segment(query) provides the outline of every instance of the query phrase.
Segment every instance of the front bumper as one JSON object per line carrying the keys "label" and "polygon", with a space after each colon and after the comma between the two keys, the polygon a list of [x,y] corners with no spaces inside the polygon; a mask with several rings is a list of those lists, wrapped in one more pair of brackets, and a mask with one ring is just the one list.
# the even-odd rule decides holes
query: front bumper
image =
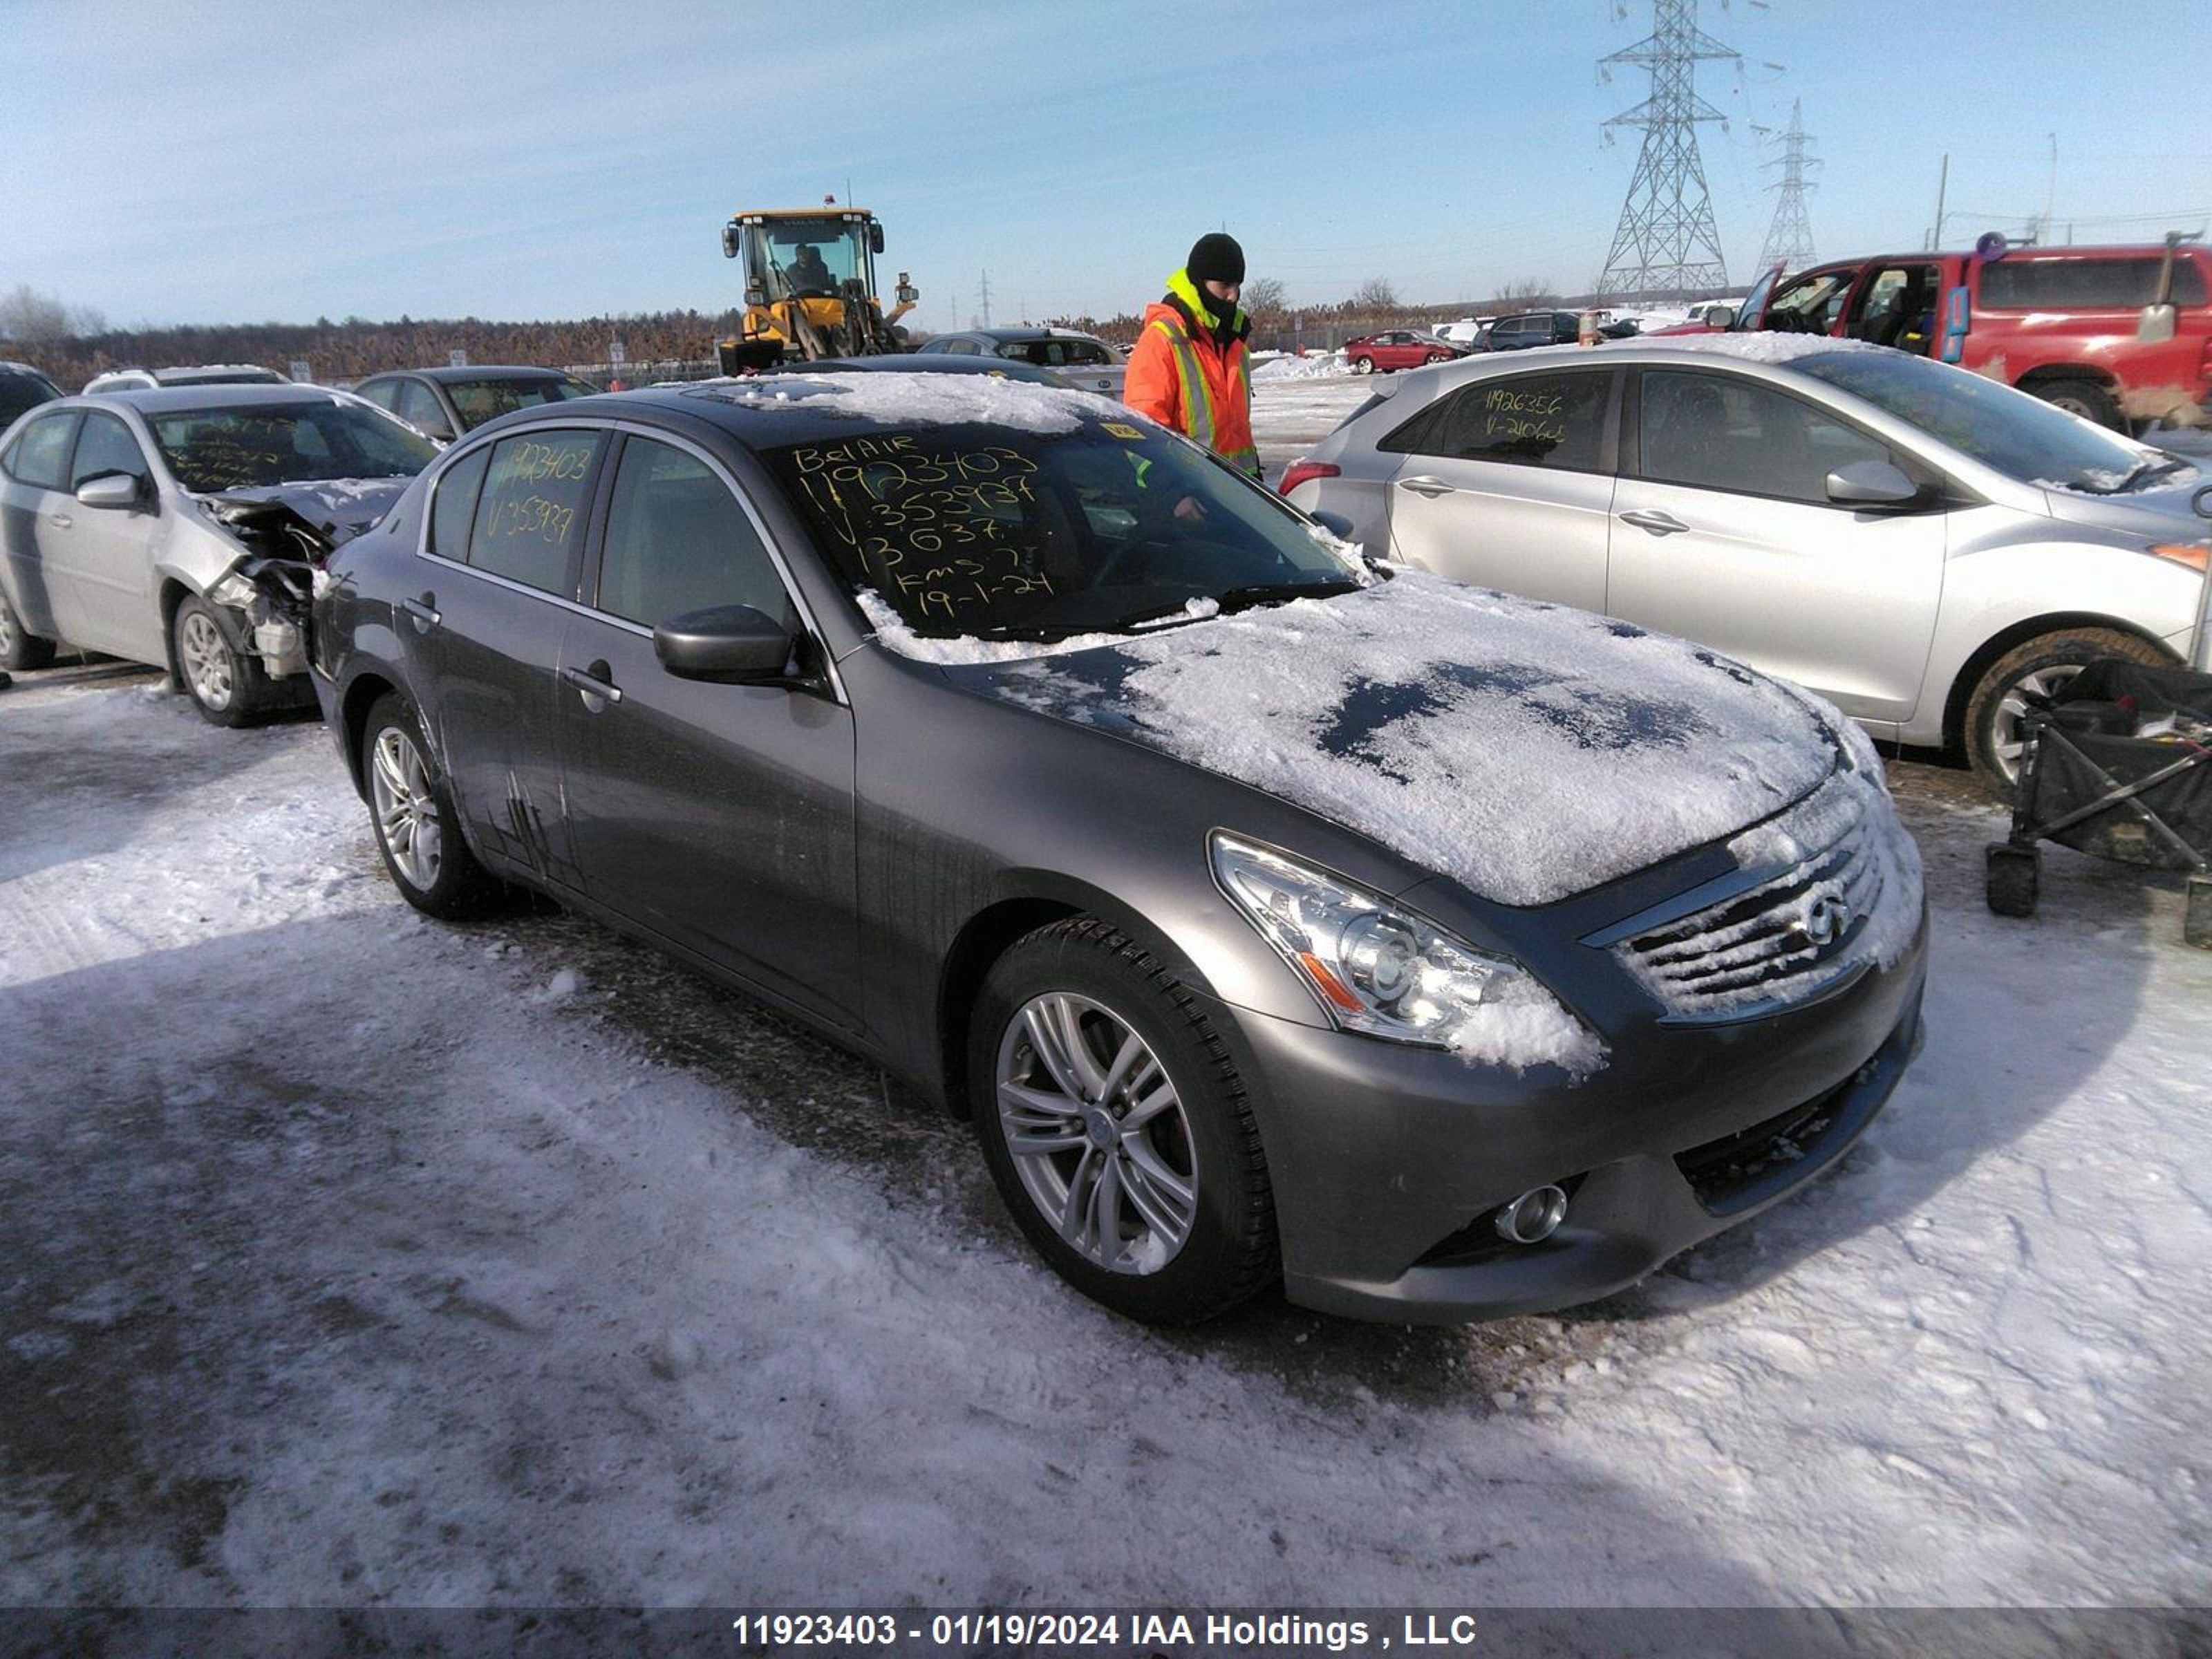
{"label": "front bumper", "polygon": [[[1609,1066],[1578,1085],[1549,1068],[1516,1077],[1450,1057],[1214,1005],[1210,1011],[1248,1082],[1273,1180],[1289,1299],[1320,1311],[1401,1322],[1451,1322],[1537,1312],[1595,1299],[1636,1283],[1678,1252],[1766,1208],[1813,1179],[1856,1139],[1888,1098],[1920,1042],[1925,921],[1911,951],[1887,972],[1868,974],[1843,994],[1747,1024],[1691,1029],[1650,1027],[1613,1042]],[[1497,1208],[1531,1187],[1566,1186],[1571,1196],[1565,1225],[1540,1245],[1506,1245],[1489,1223]]]}

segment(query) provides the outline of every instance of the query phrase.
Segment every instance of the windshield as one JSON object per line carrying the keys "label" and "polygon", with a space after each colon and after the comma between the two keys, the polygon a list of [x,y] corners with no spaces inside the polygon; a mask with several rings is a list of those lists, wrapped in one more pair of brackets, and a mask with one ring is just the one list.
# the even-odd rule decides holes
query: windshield
{"label": "windshield", "polygon": [[1176,436],[1123,422],[1085,420],[1075,432],[1049,436],[994,426],[955,425],[908,431],[872,430],[863,438],[765,450],[762,458],[808,523],[833,568],[851,590],[872,589],[918,634],[1050,640],[1073,634],[1125,629],[1189,616],[1192,600],[1213,600],[1224,610],[1303,594],[1349,591],[1361,580],[1291,512]]}
{"label": "windshield", "polygon": [[2185,465],[2097,428],[2030,395],[1972,373],[1892,350],[1822,353],[1796,360],[1792,367],[1865,399],[2018,482],[2108,494],[2171,476]]}
{"label": "windshield", "polygon": [[498,416],[519,410],[596,394],[596,389],[581,381],[562,376],[540,379],[493,379],[445,382],[445,388],[459,414],[465,432]]}
{"label": "windshield", "polygon": [[409,477],[419,472],[438,453],[428,441],[391,418],[368,407],[325,401],[166,411],[149,417],[157,446],[172,474],[185,490],[198,494],[307,480]]}
{"label": "windshield", "polygon": [[749,285],[763,288],[775,299],[806,295],[836,295],[843,292],[845,283],[865,274],[860,245],[862,227],[828,217],[777,221],[753,228],[749,242],[754,269],[749,272]]}

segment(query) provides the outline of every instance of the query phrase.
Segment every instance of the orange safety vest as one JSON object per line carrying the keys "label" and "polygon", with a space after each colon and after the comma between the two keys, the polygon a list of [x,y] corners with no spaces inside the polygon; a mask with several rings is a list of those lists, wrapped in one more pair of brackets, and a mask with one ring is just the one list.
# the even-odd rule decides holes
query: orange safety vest
{"label": "orange safety vest", "polygon": [[[1182,312],[1164,301],[1149,307],[1126,370],[1123,398],[1132,408],[1206,445],[1239,470],[1256,478],[1261,467],[1250,422],[1251,392],[1248,349],[1241,332],[1223,347],[1208,329],[1194,337]],[[1212,296],[1201,297],[1185,271],[1177,270],[1169,280],[1169,290],[1203,318]]]}

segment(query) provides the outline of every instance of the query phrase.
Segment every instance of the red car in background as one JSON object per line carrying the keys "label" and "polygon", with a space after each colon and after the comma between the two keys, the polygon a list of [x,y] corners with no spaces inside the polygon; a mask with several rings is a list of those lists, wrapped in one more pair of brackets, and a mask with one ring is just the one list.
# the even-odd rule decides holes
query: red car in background
{"label": "red car in background", "polygon": [[1351,371],[1363,374],[1422,367],[1432,363],[1454,360],[1469,355],[1467,348],[1437,336],[1401,329],[1346,340],[1344,348]]}
{"label": "red car in background", "polygon": [[[2212,423],[2212,252],[2195,246],[2035,246],[2011,249],[1992,234],[1967,253],[1911,252],[1826,264],[1782,281],[1778,266],[1752,289],[1727,329],[1807,332],[1866,340],[1961,365],[2117,430],[2161,420],[2185,427]],[[1654,333],[1682,334],[1717,331],[1710,323],[1692,323]]]}

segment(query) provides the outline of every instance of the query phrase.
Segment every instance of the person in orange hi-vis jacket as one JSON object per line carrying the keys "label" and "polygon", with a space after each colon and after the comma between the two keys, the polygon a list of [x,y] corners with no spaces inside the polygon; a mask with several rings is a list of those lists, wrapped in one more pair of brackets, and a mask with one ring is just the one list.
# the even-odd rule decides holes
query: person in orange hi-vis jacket
{"label": "person in orange hi-vis jacket", "polygon": [[1250,426],[1251,387],[1248,347],[1250,321],[1237,301],[1245,272],[1244,254],[1237,242],[1224,233],[1202,235],[1192,247],[1185,266],[1170,276],[1163,300],[1149,307],[1127,367],[1123,398],[1131,407],[1208,447],[1237,470],[1258,480],[1261,472]]}

